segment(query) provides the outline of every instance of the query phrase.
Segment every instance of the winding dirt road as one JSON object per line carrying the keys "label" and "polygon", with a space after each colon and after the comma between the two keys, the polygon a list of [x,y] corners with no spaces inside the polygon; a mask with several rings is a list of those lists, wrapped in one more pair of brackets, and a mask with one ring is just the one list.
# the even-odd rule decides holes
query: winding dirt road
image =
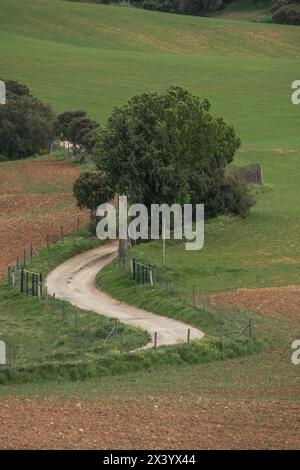
{"label": "winding dirt road", "polygon": [[200,339],[205,335],[201,331],[177,320],[157,315],[145,310],[137,308],[117,300],[113,298],[98,288],[95,280],[97,273],[117,255],[117,245],[115,242],[103,245],[91,250],[78,255],[66,261],[51,272],[46,279],[46,284],[49,295],[55,293],[56,298],[65,300],[83,309],[91,311],[110,317],[117,318],[123,323],[139,327],[149,332],[153,341],[146,346],[150,347],[153,343],[155,332],[157,332],[157,345],[163,345],[174,344],[181,341],[186,341],[189,327],[190,329],[191,339]]}

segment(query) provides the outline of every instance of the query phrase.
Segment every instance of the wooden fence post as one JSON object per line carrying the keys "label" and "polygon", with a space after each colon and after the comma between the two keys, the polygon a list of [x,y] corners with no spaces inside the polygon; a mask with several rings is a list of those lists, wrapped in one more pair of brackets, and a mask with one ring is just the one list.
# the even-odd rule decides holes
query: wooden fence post
{"label": "wooden fence post", "polygon": [[12,352],[13,354],[13,367],[17,366],[16,365],[16,348],[13,348]]}
{"label": "wooden fence post", "polygon": [[[38,277],[38,295],[40,301],[42,299],[43,291],[43,282],[42,273],[40,273]],[[48,297],[48,294],[47,295]]]}
{"label": "wooden fence post", "polygon": [[84,338],[83,353],[83,363],[86,364],[86,347],[87,339],[86,330],[84,333]]}
{"label": "wooden fence post", "polygon": [[250,317],[249,322],[249,337],[252,338],[253,334],[253,327],[252,320]]}
{"label": "wooden fence post", "polygon": [[187,340],[187,346],[189,350],[190,344],[190,339],[191,331],[192,330],[188,329]]}
{"label": "wooden fence post", "polygon": [[157,348],[157,332],[155,332],[154,337],[154,348]]}
{"label": "wooden fence post", "polygon": [[75,313],[75,328],[77,331],[78,327],[78,310],[76,306]]}
{"label": "wooden fence post", "polygon": [[151,264],[149,268],[150,269],[149,272],[149,281],[152,286],[154,285],[153,270],[153,268]]}
{"label": "wooden fence post", "polygon": [[223,351],[224,343],[224,325],[222,321],[220,324],[220,328],[221,344],[221,348]]}
{"label": "wooden fence post", "polygon": [[21,268],[20,286],[20,290],[22,294],[24,291],[24,268]]}
{"label": "wooden fence post", "polygon": [[11,347],[9,350],[9,367],[12,368],[13,366],[13,352]]}
{"label": "wooden fence post", "polygon": [[65,321],[65,303],[63,300],[62,307],[62,318],[61,316],[62,321]]}

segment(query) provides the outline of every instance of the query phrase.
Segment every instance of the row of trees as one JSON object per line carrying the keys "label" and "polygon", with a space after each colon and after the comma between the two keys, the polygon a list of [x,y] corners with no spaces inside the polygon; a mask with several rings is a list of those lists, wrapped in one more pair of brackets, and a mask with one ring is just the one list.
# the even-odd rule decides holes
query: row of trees
{"label": "row of trees", "polygon": [[6,81],[6,104],[0,105],[0,154],[10,159],[19,159],[34,155],[48,152],[53,141],[57,139],[63,140],[71,142],[74,148],[85,148],[87,151],[91,151],[91,139],[92,133],[100,124],[90,119],[85,111],[68,111],[56,117],[51,107],[44,104],[33,96],[27,87],[15,81]]}
{"label": "row of trees", "polygon": [[210,112],[210,104],[207,99],[202,100],[180,87],[171,87],[164,93],[145,93],[135,96],[124,105],[114,110],[105,127],[102,128],[82,111],[67,111],[56,117],[50,106],[45,105],[31,95],[27,87],[16,82],[6,82],[7,94],[7,103],[0,106],[0,153],[10,158],[23,158],[47,150],[54,138],[70,141],[74,146],[83,147],[92,154],[98,171],[83,173],[74,185],[74,193],[80,207],[88,207],[93,214],[99,204],[109,201],[117,194],[127,194],[130,203],[141,203],[150,209],[151,204],[196,203],[205,203],[207,217],[227,213],[246,216],[254,202],[242,181],[228,171],[228,166],[233,160],[236,151],[241,144],[232,127],[221,118],[215,118]]}
{"label": "row of trees", "polygon": [[[134,6],[150,10],[188,15],[205,16],[225,8],[227,4],[231,3],[234,0],[130,0],[130,4]],[[300,24],[300,0],[273,0],[271,8],[272,18],[275,23],[298,25]],[[89,3],[108,4],[115,3],[115,0],[69,0],[72,1],[77,1]],[[254,5],[258,0],[253,0]]]}
{"label": "row of trees", "polygon": [[132,3],[137,6],[147,9],[160,11],[176,13],[190,15],[197,15],[199,16],[208,14],[224,8],[226,4],[231,2],[233,0],[133,0]]}
{"label": "row of trees", "polygon": [[28,88],[25,86],[13,81],[6,81],[6,104],[0,105],[0,154],[12,159],[17,159],[29,156],[48,148],[51,143],[54,136],[53,131],[55,116],[50,106],[45,105],[31,95]]}
{"label": "row of trees", "polygon": [[273,20],[275,23],[295,25],[300,25],[300,0],[274,0],[272,3],[271,9]]}
{"label": "row of trees", "polygon": [[[234,0],[130,0],[130,4],[134,6],[150,10],[165,12],[182,14],[191,15],[196,15],[200,16],[209,14],[218,10],[225,8],[226,5]],[[73,1],[77,1],[89,3],[108,4],[112,3],[116,3],[116,0],[70,0]]]}
{"label": "row of trees", "polygon": [[181,87],[171,87],[164,93],[146,93],[133,97],[128,103],[114,110],[105,127],[97,130],[94,136],[93,157],[99,171],[82,174],[74,186],[74,193],[80,207],[87,207],[94,213],[98,205],[111,199],[113,194],[124,194],[128,196],[130,203],[141,203],[150,209],[151,204],[196,203],[205,203],[207,216],[215,216],[221,214],[237,214],[245,217],[254,203],[245,184],[238,178],[228,172],[228,165],[232,162],[236,151],[241,144],[232,127],[227,125],[223,119],[213,117],[210,111],[210,102],[200,99]]}

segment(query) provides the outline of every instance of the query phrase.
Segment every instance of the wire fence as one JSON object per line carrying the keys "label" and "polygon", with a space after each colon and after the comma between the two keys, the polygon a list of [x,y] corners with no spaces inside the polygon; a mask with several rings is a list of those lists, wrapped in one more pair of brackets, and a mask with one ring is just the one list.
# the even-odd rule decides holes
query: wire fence
{"label": "wire fence", "polygon": [[[112,349],[121,353],[131,350],[122,333],[123,327],[117,320],[101,317],[95,313],[81,311],[76,307],[49,294],[43,284],[42,273],[31,271],[29,267],[33,257],[40,257],[31,242],[17,258],[15,264],[8,267],[7,273],[9,286],[17,289],[25,295],[36,297],[43,306],[43,311],[49,322],[50,329],[53,333],[48,341],[26,350],[22,342],[7,342],[7,366],[13,368],[27,364],[66,361],[75,363],[92,361],[105,355]],[[136,260],[129,247],[125,253],[123,269],[128,272],[133,280],[138,284],[153,286],[164,294],[188,305],[198,313],[206,312],[215,319],[218,329],[219,342],[222,348],[226,340],[232,338],[253,338],[253,323],[251,318],[246,318],[239,309],[232,306],[218,305],[212,302],[210,296],[203,294],[197,286],[188,287],[182,283],[168,276],[165,270],[158,266],[148,265]],[[50,237],[49,233],[45,233],[45,245],[49,251],[51,243],[60,240],[63,244],[65,236],[63,225],[59,230],[59,235],[55,237]],[[80,234],[80,220],[78,216],[77,226],[73,234]],[[157,347],[157,332],[153,340],[153,348]],[[188,328],[186,343],[190,344],[190,331]]]}
{"label": "wire fence", "polygon": [[242,167],[230,166],[232,172],[236,174],[248,185],[260,185],[264,184],[263,171],[260,165],[256,163],[255,163]]}
{"label": "wire fence", "polygon": [[[45,232],[43,245],[49,250],[52,243],[55,243],[59,241],[63,242],[66,235],[80,236],[81,225],[81,221],[79,215],[76,220],[76,225],[71,232],[65,229],[63,225],[60,225],[54,232],[53,230]],[[33,242],[29,242],[24,248],[22,252],[17,256],[15,262],[7,267],[7,272],[11,271],[12,274],[18,270],[22,268],[26,268],[31,262],[33,257],[39,257],[38,253],[33,244]]]}
{"label": "wire fence", "polygon": [[50,153],[63,151],[64,152],[75,157],[80,161],[84,161],[85,158],[88,157],[89,153],[84,147],[77,145],[73,145],[71,142],[67,141],[56,141],[51,144]]}
{"label": "wire fence", "polygon": [[[127,352],[131,343],[127,340],[123,325],[116,319],[101,316],[89,311],[84,311],[69,303],[48,294],[45,287],[39,301],[42,308],[37,319],[30,322],[37,321],[36,330],[32,332],[34,341],[30,341],[21,335],[17,338],[6,340],[6,363],[4,367],[12,368],[51,363],[85,364],[101,358],[110,353],[119,351],[120,353]],[[46,337],[39,339],[39,324],[42,320],[46,330]]]}
{"label": "wire fence", "polygon": [[137,285],[144,284],[154,286],[156,291],[160,291],[162,298],[167,296],[177,300],[178,302],[182,302],[182,306],[186,305],[195,310],[199,315],[204,312],[214,319],[218,326],[221,346],[225,339],[242,338],[247,338],[252,339],[254,330],[253,321],[248,315],[237,306],[230,304],[222,304],[215,302],[210,294],[202,292],[200,288],[196,286],[189,286],[184,282],[179,279],[174,280],[174,278],[170,277],[162,266],[154,265],[149,265],[137,261],[132,252],[129,243],[124,259],[123,268],[125,272],[130,275]]}
{"label": "wire fence", "polygon": [[150,265],[146,265],[142,263],[138,262],[137,262],[135,258],[130,259],[130,265],[131,271],[133,278],[137,283],[138,284],[149,284],[154,285],[153,267]]}

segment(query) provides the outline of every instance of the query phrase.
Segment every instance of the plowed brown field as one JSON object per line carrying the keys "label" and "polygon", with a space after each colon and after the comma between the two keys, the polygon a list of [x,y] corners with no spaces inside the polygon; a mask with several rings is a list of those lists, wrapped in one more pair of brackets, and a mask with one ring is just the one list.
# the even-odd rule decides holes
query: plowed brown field
{"label": "plowed brown field", "polygon": [[0,421],[2,432],[0,449],[279,449],[298,449],[300,445],[299,436],[299,404],[292,403],[279,403],[275,401],[229,401],[204,399],[190,407],[181,404],[176,394],[169,405],[156,401],[156,405],[149,403],[84,403],[68,401],[61,402],[50,399],[38,400],[23,400],[7,398],[1,401],[0,414]]}
{"label": "plowed brown field", "polygon": [[[0,241],[1,245],[0,254],[0,276],[4,274],[8,265],[14,263],[17,256],[21,256],[25,247],[31,242],[36,250],[46,243],[47,232],[51,240],[57,239],[60,233],[60,227],[63,226],[64,232],[69,234],[77,225],[77,217],[79,213],[72,192],[72,184],[79,174],[79,170],[71,164],[57,161],[26,161],[22,162],[0,163]],[[80,216],[81,223],[85,223],[87,219],[87,214],[81,211]]]}

